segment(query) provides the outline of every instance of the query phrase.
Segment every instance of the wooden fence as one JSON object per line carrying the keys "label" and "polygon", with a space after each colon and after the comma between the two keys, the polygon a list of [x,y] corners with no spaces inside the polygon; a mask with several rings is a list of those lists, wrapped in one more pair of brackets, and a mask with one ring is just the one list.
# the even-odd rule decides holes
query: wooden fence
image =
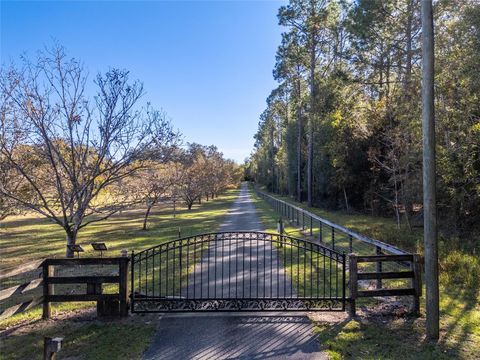
{"label": "wooden fence", "polygon": [[[43,280],[40,276],[41,272],[36,270],[40,268],[44,260],[43,258],[39,260],[33,261],[8,270],[3,271],[0,275],[0,280],[4,285],[12,281],[12,285],[0,290],[0,301],[10,303],[0,314],[0,321],[11,316],[28,310],[41,303],[43,300],[41,295],[34,296],[25,302],[23,294],[30,295],[31,291],[43,285]],[[25,281],[26,276],[29,275],[29,280]],[[10,278],[19,278],[19,280],[12,279]]]}
{"label": "wooden fence", "polygon": [[[287,219],[291,225],[296,226],[306,235],[337,251],[342,251],[348,255],[349,261],[347,265],[349,273],[350,311],[351,315],[355,315],[355,309],[356,299],[361,297],[404,296],[413,296],[413,312],[419,315],[419,299],[422,294],[422,258],[416,254],[410,254],[396,247],[360,234],[316,215],[306,210],[254,188],[256,195],[266,201],[283,219]],[[411,282],[411,287],[397,288],[384,288],[384,279],[397,279],[403,284]],[[375,266],[369,266],[369,272],[358,272],[358,263],[368,263],[375,264]],[[375,289],[371,290],[358,289],[363,286],[372,286],[370,280],[376,280]]]}
{"label": "wooden fence", "polygon": [[[97,315],[128,316],[128,269],[129,257],[108,257],[106,258],[83,258],[61,259],[47,259],[42,263],[43,271],[43,318],[49,318],[51,315],[51,302],[70,302],[93,301],[97,302]],[[98,266],[101,265],[118,265],[118,275],[110,276],[103,275],[83,276],[54,276],[54,266]],[[54,284],[86,284],[86,294],[56,294],[54,290]],[[115,294],[104,294],[102,290],[102,284],[118,284],[119,291]]]}
{"label": "wooden fence", "polygon": [[[62,258],[40,259],[0,273],[0,281],[4,284],[13,283],[0,291],[0,300],[6,304],[0,314],[0,320],[33,308],[38,305],[43,304],[43,318],[49,318],[51,314],[51,302],[66,302],[97,301],[97,313],[101,315],[124,316],[128,315],[128,265],[130,257],[123,257],[93,258],[80,258],[68,259]],[[54,291],[55,284],[86,284],[86,294],[62,294]],[[118,275],[92,275],[88,268],[92,266],[98,267],[106,265],[118,265]],[[68,276],[57,276],[61,271],[54,271],[54,267],[77,267],[74,272],[83,273],[82,275]],[[102,284],[118,284],[118,293],[112,294],[103,294]],[[30,295],[33,289],[38,289],[27,302],[24,295]],[[39,287],[43,287],[43,291],[38,291]],[[30,279],[25,281],[28,274]],[[82,269],[78,269],[81,265]]]}
{"label": "wooden fence", "polygon": [[[349,254],[349,276],[350,298],[350,315],[354,316],[356,312],[356,302],[357,298],[372,297],[397,296],[413,296],[413,312],[418,316],[420,311],[420,298],[422,294],[422,258],[419,254],[403,255],[386,255],[358,256],[354,254]],[[394,262],[409,263],[410,270],[406,271],[382,272],[378,270],[378,265],[376,266],[377,270],[374,272],[359,272],[358,263],[373,263],[380,264],[384,262]],[[384,279],[411,279],[411,286],[404,288],[384,288],[382,281]],[[359,281],[365,280],[377,280],[376,289],[372,290],[359,290]]]}

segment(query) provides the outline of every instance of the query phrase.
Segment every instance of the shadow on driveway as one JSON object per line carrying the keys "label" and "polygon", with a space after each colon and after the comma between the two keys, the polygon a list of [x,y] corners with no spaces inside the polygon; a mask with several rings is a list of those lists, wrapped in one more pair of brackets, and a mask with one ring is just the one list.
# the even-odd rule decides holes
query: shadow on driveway
{"label": "shadow on driveway", "polygon": [[158,359],[302,359],[328,359],[325,355],[320,352],[315,334],[313,334],[311,322],[303,314],[295,315],[289,314],[285,315],[279,314],[271,315],[250,313],[248,314],[173,314],[165,315],[160,319],[157,332],[149,349],[145,354],[144,358],[149,360]]}

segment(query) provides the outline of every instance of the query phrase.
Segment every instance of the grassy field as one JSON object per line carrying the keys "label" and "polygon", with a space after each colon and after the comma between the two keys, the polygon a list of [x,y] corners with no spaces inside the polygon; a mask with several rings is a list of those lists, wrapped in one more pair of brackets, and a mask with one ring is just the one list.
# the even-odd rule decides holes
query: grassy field
{"label": "grassy field", "polygon": [[[92,303],[65,303],[53,305],[53,320],[41,321],[41,309],[37,308],[11,317],[0,322],[1,340],[0,359],[40,359],[43,337],[51,335],[66,337],[61,355],[84,359],[132,359],[139,358],[147,346],[154,331],[154,322],[150,316],[131,317],[127,319],[103,321],[95,320],[92,314]],[[195,205],[191,211],[183,208],[178,209],[174,219],[172,208],[165,207],[157,209],[150,215],[149,230],[142,232],[143,213],[141,209],[124,212],[108,220],[94,224],[79,234],[78,243],[83,245],[86,251],[82,257],[95,255],[89,244],[94,241],[106,242],[110,256],[119,255],[121,249],[125,249],[139,251],[178,237],[179,228],[182,237],[217,230],[230,206],[238,194],[238,189],[232,189],[214,200]],[[65,238],[59,226],[32,215],[8,218],[0,224],[0,251],[2,255],[0,262],[0,269],[6,269],[28,261],[52,256],[63,257],[65,252]],[[121,342],[128,337],[128,345]]]}
{"label": "grassy field", "polygon": [[[478,359],[480,343],[480,260],[475,255],[464,251],[455,250],[448,252],[442,252],[441,265],[441,339],[436,346],[425,342],[425,320],[424,316],[417,319],[406,316],[391,316],[391,311],[381,311],[385,308],[376,301],[367,301],[359,302],[364,311],[357,319],[347,319],[336,322],[319,321],[315,323],[321,345],[333,359]],[[412,251],[421,251],[421,234],[417,231],[410,233],[396,230],[394,222],[388,219],[359,215],[351,215],[305,207],[289,199],[287,200],[331,221],[349,228],[355,231]],[[278,216],[266,202],[256,196],[252,191],[251,193],[264,226],[270,231],[276,231]],[[302,236],[300,230],[286,223],[285,231],[292,236]]]}

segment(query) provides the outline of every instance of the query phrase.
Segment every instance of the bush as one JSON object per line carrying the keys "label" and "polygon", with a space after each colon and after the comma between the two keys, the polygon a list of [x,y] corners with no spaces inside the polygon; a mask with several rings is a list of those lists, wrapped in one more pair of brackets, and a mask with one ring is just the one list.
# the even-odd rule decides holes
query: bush
{"label": "bush", "polygon": [[440,282],[447,292],[450,289],[455,289],[455,291],[461,290],[474,295],[478,290],[480,286],[480,258],[474,254],[469,254],[456,250],[454,250],[447,254],[440,263]]}

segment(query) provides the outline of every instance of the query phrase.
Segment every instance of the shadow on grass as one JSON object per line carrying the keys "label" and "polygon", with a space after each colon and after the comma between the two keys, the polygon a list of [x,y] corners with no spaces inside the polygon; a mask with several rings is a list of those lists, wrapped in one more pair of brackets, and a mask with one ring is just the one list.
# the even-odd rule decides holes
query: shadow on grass
{"label": "shadow on grass", "polygon": [[[478,358],[478,348],[480,348],[480,287],[478,275],[480,271],[480,261],[474,256],[475,252],[456,251],[454,252],[444,252],[441,261],[441,281],[442,287],[441,296],[441,340],[435,345],[425,342],[425,319],[396,318],[392,316],[370,317],[344,322],[334,325],[327,323],[317,323],[320,340],[333,359],[347,358],[358,359],[471,359]],[[340,214],[314,209],[314,213],[365,234],[385,240],[384,236],[376,236],[391,231],[396,232],[387,219],[356,215]],[[253,195],[257,208],[266,227],[274,230],[278,216],[265,202]],[[415,248],[417,232],[406,234],[396,234],[392,245],[408,244],[408,248]],[[369,307],[377,305],[373,303],[364,304]]]}
{"label": "shadow on grass", "polygon": [[452,349],[446,349],[424,341],[423,331],[424,323],[423,319],[375,316],[373,317],[365,317],[349,318],[339,323],[334,324],[321,322],[316,322],[315,327],[321,346],[329,355],[330,359],[440,359],[462,358]]}
{"label": "shadow on grass", "polygon": [[[103,359],[124,359],[139,358],[148,345],[150,339],[154,331],[154,325],[142,318],[107,319],[100,320],[96,319],[94,307],[74,312],[61,313],[50,320],[38,320],[29,322],[28,325],[14,326],[0,333],[0,339],[2,343],[1,358],[6,360],[15,359],[41,359],[43,351],[43,336],[55,337],[60,336],[64,338],[62,349],[59,354],[62,358]],[[129,344],[125,344],[128,337]]]}

